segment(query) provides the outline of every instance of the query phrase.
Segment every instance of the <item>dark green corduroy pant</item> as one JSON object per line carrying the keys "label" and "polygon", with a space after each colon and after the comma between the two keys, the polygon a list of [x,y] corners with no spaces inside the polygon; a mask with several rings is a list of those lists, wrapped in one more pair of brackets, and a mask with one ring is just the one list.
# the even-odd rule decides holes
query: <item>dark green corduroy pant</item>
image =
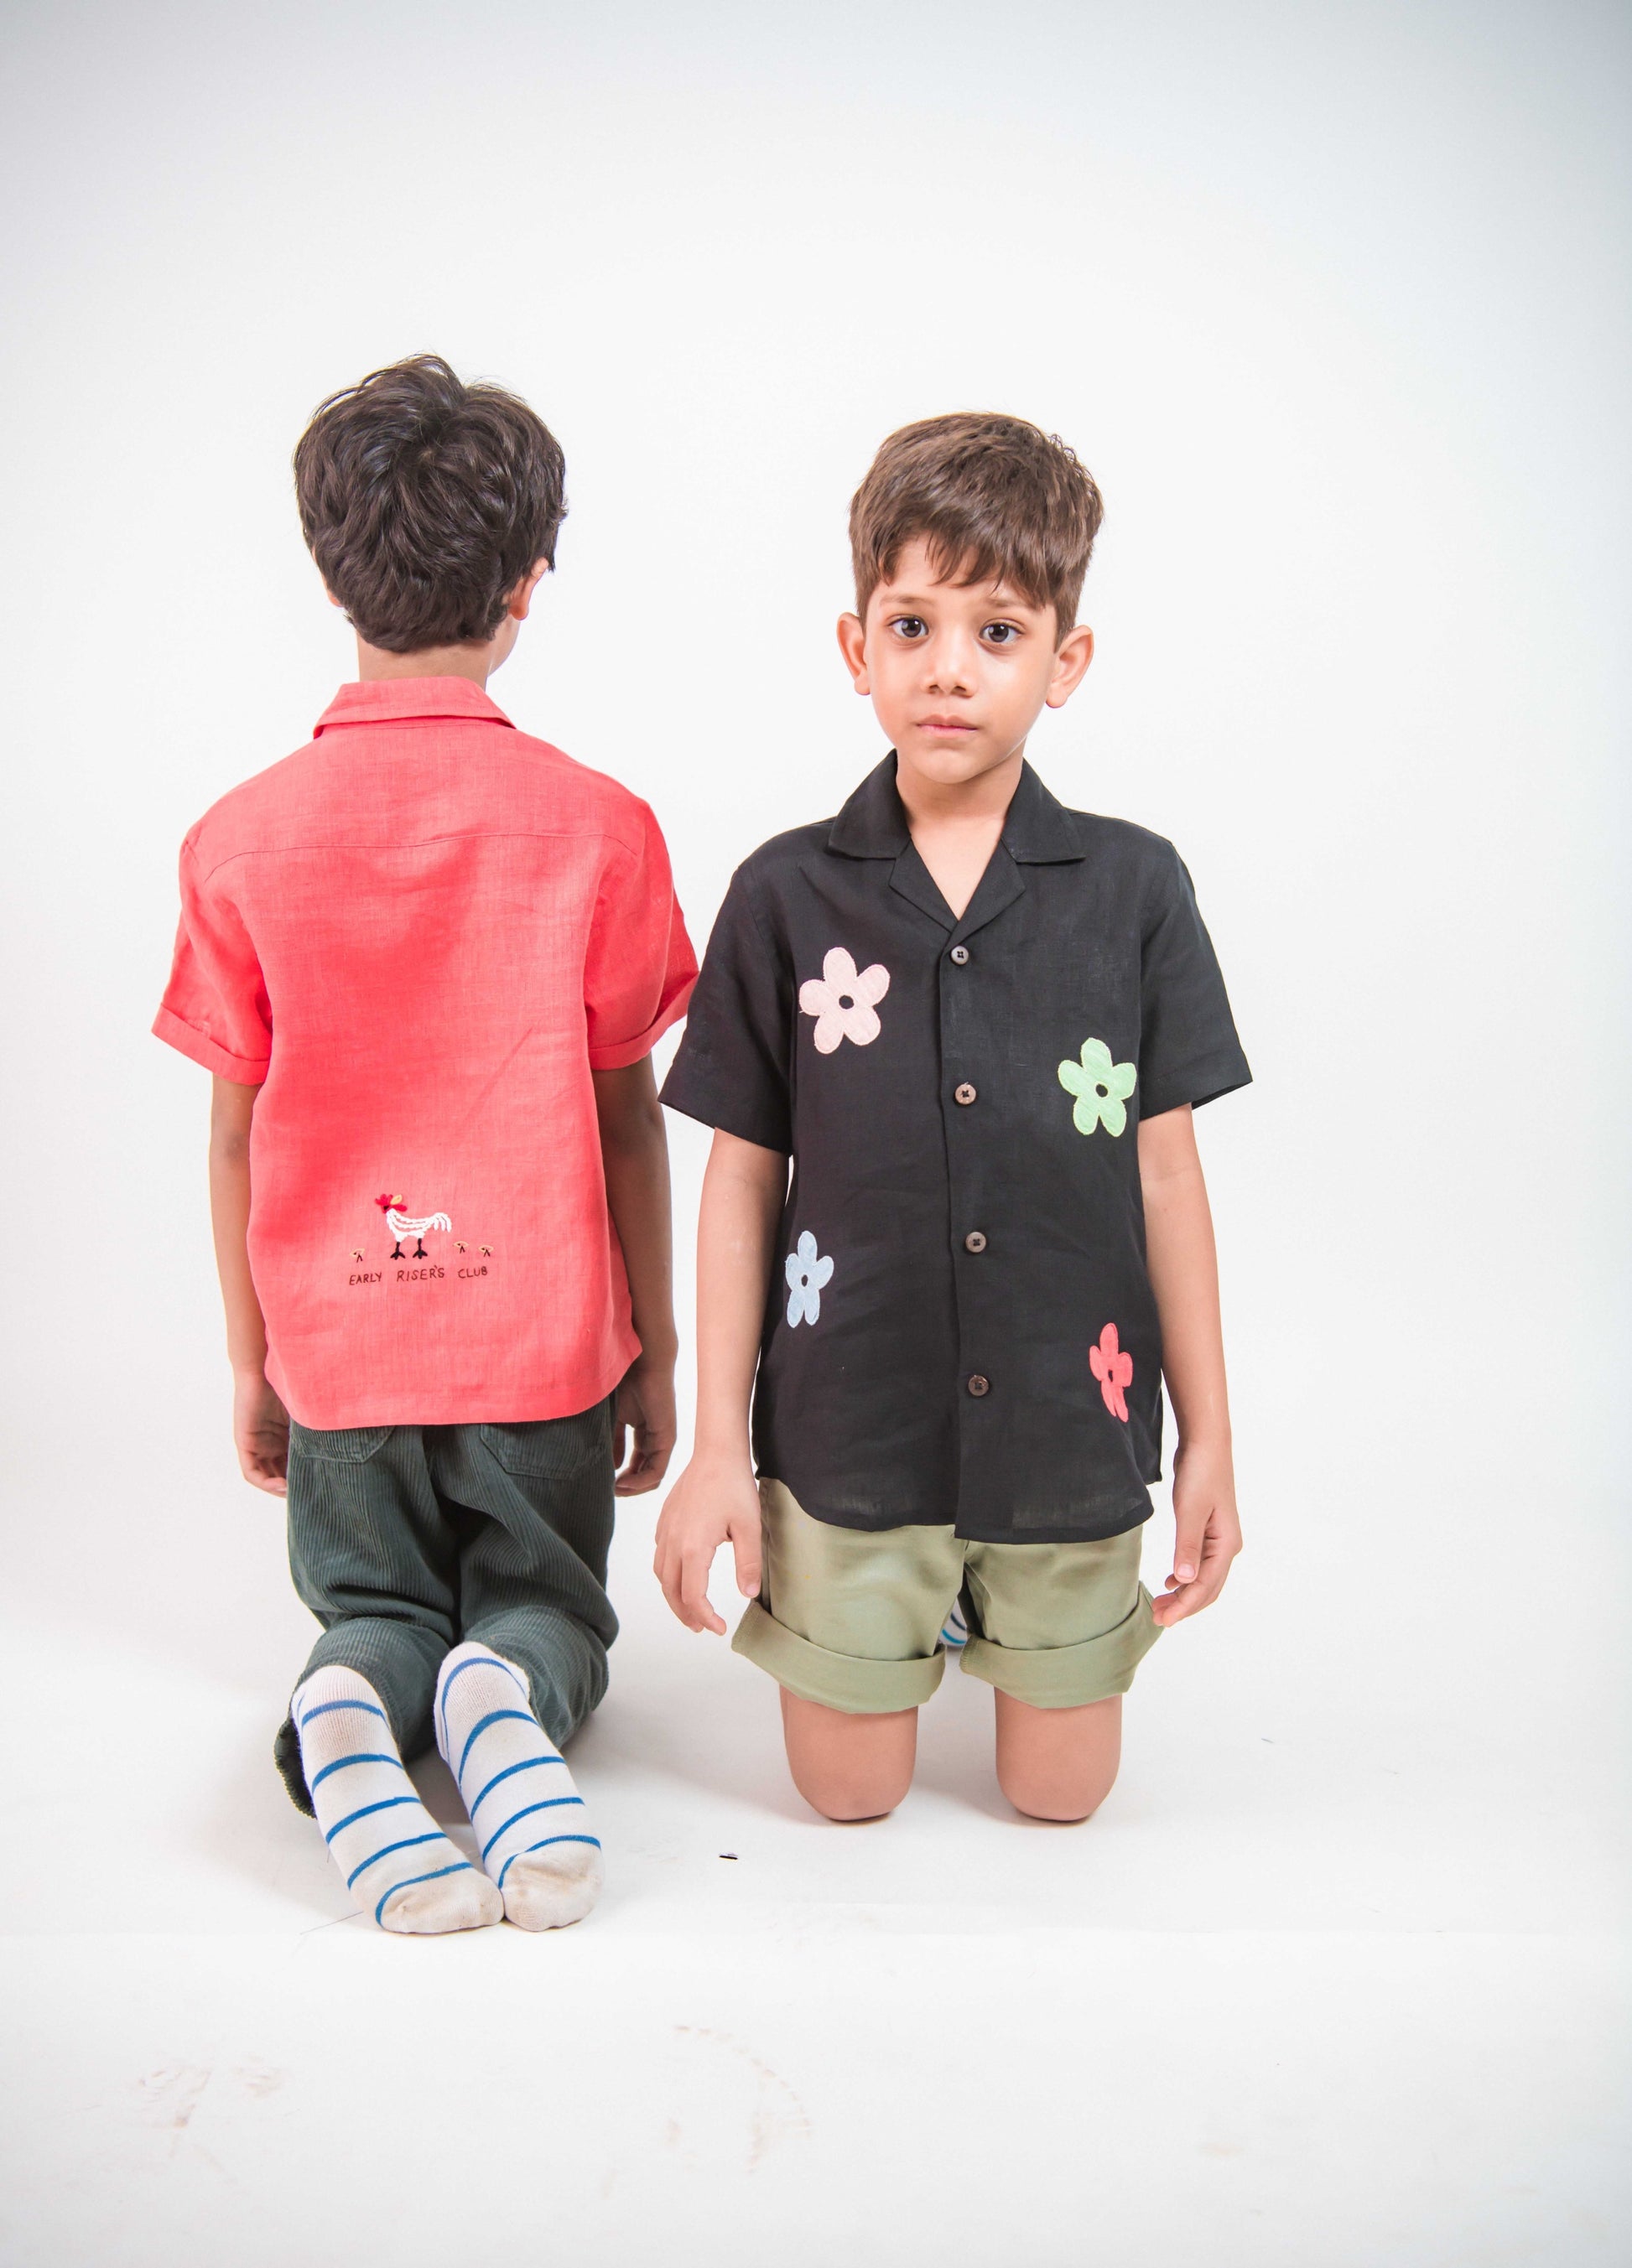
{"label": "dark green corduroy pant", "polygon": [[[607,1651],[618,1628],[604,1585],[615,1510],[611,1401],[573,1417],[531,1423],[376,1427],[321,1432],[291,1425],[287,1503],[290,1563],[297,1591],[324,1627],[301,1675],[335,1663],[355,1668],[379,1693],[401,1755],[409,1759],[432,1744],[435,1683],[444,1654],[463,1639],[479,1639],[526,1673],[535,1715],[560,1746],[598,1704],[607,1686]],[[276,1742],[276,1761],[294,1802],[311,1812],[292,1723],[286,1719]]]}

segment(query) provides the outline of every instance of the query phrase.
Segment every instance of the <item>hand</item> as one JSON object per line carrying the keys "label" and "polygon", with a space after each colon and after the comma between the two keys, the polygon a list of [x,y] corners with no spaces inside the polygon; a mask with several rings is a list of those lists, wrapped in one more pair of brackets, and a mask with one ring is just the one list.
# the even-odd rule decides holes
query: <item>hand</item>
{"label": "hand", "polygon": [[733,1547],[737,1586],[743,1597],[753,1598],[761,1581],[761,1518],[758,1495],[747,1455],[695,1456],[668,1496],[658,1525],[654,1567],[671,1609],[690,1630],[724,1634],[727,1625],[712,1606],[707,1587],[715,1552],[727,1540]]}
{"label": "hand", "polygon": [[1165,1580],[1164,1594],[1155,1601],[1153,1611],[1157,1623],[1164,1629],[1208,1606],[1218,1595],[1242,1542],[1230,1449],[1181,1443],[1176,1455],[1173,1494],[1176,1529],[1173,1571]]}
{"label": "hand", "polygon": [[233,1432],[241,1474],[254,1487],[279,1497],[287,1495],[289,1417],[279,1397],[259,1369],[234,1373]]}
{"label": "hand", "polygon": [[[620,1469],[614,1491],[620,1498],[655,1490],[666,1473],[676,1442],[677,1431],[674,1381],[675,1356],[643,1351],[627,1372],[618,1389],[615,1410],[615,1462]],[[631,1429],[633,1433],[633,1447],[624,1462]]]}

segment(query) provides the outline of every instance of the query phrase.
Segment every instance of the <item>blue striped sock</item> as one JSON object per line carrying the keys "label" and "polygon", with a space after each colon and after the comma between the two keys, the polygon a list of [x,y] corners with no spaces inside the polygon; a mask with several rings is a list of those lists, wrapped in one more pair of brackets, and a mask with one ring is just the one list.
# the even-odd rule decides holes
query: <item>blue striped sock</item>
{"label": "blue striped sock", "polygon": [[532,1712],[526,1679],[520,1669],[477,1642],[465,1642],[444,1658],[435,1700],[438,1748],[454,1776],[473,1825],[482,1863],[502,1895],[506,1917],[522,1927],[537,1930],[564,1926],[583,1918],[599,1896],[602,1877],[602,1850],[565,1763]]}
{"label": "blue striped sock", "polygon": [[378,1695],[357,1671],[337,1665],[317,1669],[298,1690],[292,1705],[306,1783],[329,1850],[360,1910],[384,1930],[406,1933],[438,1933],[490,1924],[500,1918],[501,1903],[491,1882],[449,1843],[421,1803],[401,1759]]}

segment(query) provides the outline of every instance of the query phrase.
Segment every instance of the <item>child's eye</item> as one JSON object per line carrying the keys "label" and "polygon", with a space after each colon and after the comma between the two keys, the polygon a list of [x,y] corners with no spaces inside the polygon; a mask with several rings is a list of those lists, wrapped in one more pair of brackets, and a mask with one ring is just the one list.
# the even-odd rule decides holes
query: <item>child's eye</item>
{"label": "child's eye", "polygon": [[999,622],[985,625],[982,635],[987,641],[996,645],[1004,646],[1015,642],[1020,635],[1018,626],[1013,623]]}
{"label": "child's eye", "polygon": [[926,634],[926,626],[921,618],[912,616],[895,617],[890,623],[891,630],[900,637],[908,641],[916,641]]}

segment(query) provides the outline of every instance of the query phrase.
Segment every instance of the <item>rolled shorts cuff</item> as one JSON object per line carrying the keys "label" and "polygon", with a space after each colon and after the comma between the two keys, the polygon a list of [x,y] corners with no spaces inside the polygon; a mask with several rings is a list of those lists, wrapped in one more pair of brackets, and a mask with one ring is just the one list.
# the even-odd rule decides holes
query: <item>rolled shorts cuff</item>
{"label": "rolled shorts cuff", "polygon": [[781,1687],[797,1697],[849,1713],[888,1713],[913,1708],[929,1700],[940,1684],[945,1667],[944,1651],[929,1656],[893,1660],[861,1658],[829,1651],[784,1626],[757,1601],[750,1602],[733,1635],[732,1649],[767,1671]]}
{"label": "rolled shorts cuff", "polygon": [[1042,1709],[1080,1706],[1122,1694],[1130,1689],[1138,1665],[1162,1633],[1153,1616],[1151,1596],[1141,1584],[1136,1605],[1120,1624],[1090,1639],[1063,1647],[1030,1650],[1012,1649],[971,1635],[962,1654],[963,1669],[1016,1699]]}

